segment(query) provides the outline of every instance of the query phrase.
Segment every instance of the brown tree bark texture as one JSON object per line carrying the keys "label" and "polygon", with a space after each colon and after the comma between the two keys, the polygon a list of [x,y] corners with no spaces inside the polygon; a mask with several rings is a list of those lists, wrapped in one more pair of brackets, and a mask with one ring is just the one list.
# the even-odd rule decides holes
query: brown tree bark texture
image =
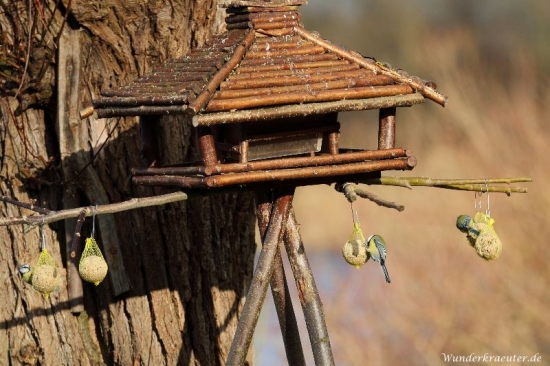
{"label": "brown tree bark texture", "polygon": [[[64,273],[68,271],[73,293],[83,292],[83,298],[69,299],[66,279],[48,301],[21,279],[17,269],[20,264],[36,262],[40,244],[38,227],[15,226],[0,227],[0,279],[3,284],[0,293],[0,364],[85,365],[220,365],[225,361],[252,274],[254,250],[254,203],[250,194],[232,194],[190,199],[186,202],[99,216],[96,222],[96,236],[110,265],[110,274],[98,287],[79,282],[75,265],[67,261],[66,252],[74,231],[74,220],[46,227],[47,246]],[[223,12],[217,9],[215,0],[130,1],[126,0],[61,1],[48,0],[34,1],[0,0],[0,179],[0,193],[55,210],[72,206],[115,202],[138,196],[149,196],[162,191],[130,185],[130,167],[144,167],[146,162],[141,151],[140,125],[138,119],[79,120],[78,113],[100,90],[125,83],[148,72],[153,65],[168,58],[181,56],[193,45],[199,45],[221,28]],[[159,163],[166,164],[198,158],[191,121],[180,117],[163,117],[151,122],[160,148]],[[17,216],[31,213],[0,202],[0,216]],[[92,165],[86,165],[103,144],[105,145]],[[90,235],[91,222],[85,221],[84,236]],[[16,60],[16,65],[3,63],[4,59]],[[24,73],[25,77],[19,89],[19,81]],[[28,68],[23,67],[28,54]]]}

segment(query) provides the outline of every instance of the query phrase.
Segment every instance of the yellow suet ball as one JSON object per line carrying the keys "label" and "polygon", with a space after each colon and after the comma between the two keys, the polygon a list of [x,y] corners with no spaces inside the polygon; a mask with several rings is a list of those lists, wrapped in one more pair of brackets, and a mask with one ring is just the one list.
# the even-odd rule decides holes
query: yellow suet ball
{"label": "yellow suet ball", "polygon": [[342,249],[342,254],[347,263],[351,264],[357,268],[359,268],[368,261],[368,257],[365,242],[356,239],[351,241],[349,240],[345,243]]}
{"label": "yellow suet ball", "polygon": [[79,273],[82,278],[87,282],[94,283],[96,286],[103,281],[106,276],[108,271],[108,267],[107,263],[103,257],[98,256],[94,255],[91,255],[84,258],[80,261],[79,268]]}
{"label": "yellow suet ball", "polygon": [[40,292],[47,298],[49,294],[57,289],[60,284],[61,280],[60,275],[58,270],[55,266],[44,264],[35,267],[32,272],[31,283],[34,289]]}

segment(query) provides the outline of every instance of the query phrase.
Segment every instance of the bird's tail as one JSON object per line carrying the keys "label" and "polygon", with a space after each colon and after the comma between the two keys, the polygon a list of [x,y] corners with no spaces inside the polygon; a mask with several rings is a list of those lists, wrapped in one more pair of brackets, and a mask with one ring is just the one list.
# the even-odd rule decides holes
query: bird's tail
{"label": "bird's tail", "polygon": [[387,283],[391,283],[391,281],[389,275],[389,274],[386,267],[384,263],[381,263],[381,267]]}

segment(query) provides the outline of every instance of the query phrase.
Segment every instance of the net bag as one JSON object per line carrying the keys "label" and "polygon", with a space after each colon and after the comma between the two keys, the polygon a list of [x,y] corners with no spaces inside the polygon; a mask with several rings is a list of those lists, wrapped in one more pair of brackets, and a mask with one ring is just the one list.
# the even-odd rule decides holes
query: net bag
{"label": "net bag", "polygon": [[97,286],[106,277],[108,270],[108,266],[97,243],[93,237],[88,237],[85,242],[85,247],[79,263],[79,273],[82,279]]}
{"label": "net bag", "polygon": [[49,252],[45,248],[41,250],[36,266],[32,271],[31,283],[33,288],[42,293],[45,299],[49,298],[50,293],[56,290],[59,286],[61,281],[60,272],[56,266],[53,258]]}

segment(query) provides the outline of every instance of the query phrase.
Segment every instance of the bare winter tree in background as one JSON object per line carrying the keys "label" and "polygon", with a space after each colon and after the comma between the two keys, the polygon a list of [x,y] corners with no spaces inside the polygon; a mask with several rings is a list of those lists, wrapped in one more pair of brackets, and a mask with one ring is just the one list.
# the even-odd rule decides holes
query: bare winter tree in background
{"label": "bare winter tree in background", "polygon": [[[96,288],[89,283],[81,284],[74,266],[66,255],[75,227],[74,219],[46,227],[47,244],[57,263],[68,271],[67,281],[47,300],[20,279],[17,269],[19,264],[36,262],[40,244],[38,228],[20,225],[0,227],[0,277],[3,284],[0,299],[0,364],[33,364],[62,365],[112,364],[127,365],[221,364],[226,357],[251,276],[254,250],[253,205],[250,194],[195,198],[185,202],[97,217],[96,236],[110,260],[110,276]],[[78,111],[91,103],[91,97],[103,89],[126,83],[149,71],[151,66],[168,58],[180,56],[219,30],[222,18],[214,0],[192,1],[135,2],[123,0],[86,2],[42,0],[38,1],[0,0],[0,194],[55,210],[86,205],[122,201],[130,197],[155,195],[161,191],[131,186],[130,167],[142,167],[147,164],[142,153],[139,121],[135,119],[79,120]],[[145,120],[159,143],[161,164],[193,159],[197,149],[189,144],[191,133],[190,123],[181,116]],[[31,213],[9,204],[0,204],[1,216],[18,216]],[[86,219],[84,235],[89,235],[91,221]]]}

